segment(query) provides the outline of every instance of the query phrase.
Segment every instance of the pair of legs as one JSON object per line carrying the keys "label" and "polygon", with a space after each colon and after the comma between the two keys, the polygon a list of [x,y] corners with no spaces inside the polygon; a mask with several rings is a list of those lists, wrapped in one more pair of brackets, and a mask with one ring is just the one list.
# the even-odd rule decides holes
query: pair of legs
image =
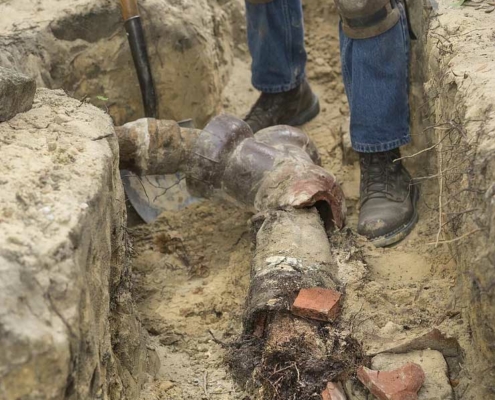
{"label": "pair of legs", "polygon": [[[342,74],[349,103],[351,120],[351,139],[354,150],[360,153],[361,165],[361,210],[358,230],[380,245],[388,245],[398,240],[410,231],[417,218],[415,207],[415,193],[411,192],[410,176],[400,163],[393,163],[393,159],[400,158],[398,148],[410,142],[408,92],[409,37],[406,14],[402,3],[392,0],[390,6],[398,9],[400,16],[399,20],[380,34],[362,39],[351,39],[339,25]],[[301,0],[272,0],[261,4],[246,3],[249,48],[252,56],[252,84],[263,94],[245,119],[255,131],[274,124],[300,125],[318,114],[319,108],[317,99],[306,82],[306,52],[304,46],[304,27]],[[395,208],[390,215],[391,203]]]}

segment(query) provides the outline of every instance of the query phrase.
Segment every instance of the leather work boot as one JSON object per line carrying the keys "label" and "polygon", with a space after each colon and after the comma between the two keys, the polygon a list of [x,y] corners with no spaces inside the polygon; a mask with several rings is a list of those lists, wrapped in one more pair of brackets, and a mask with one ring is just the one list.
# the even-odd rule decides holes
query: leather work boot
{"label": "leather work boot", "polygon": [[358,233],[367,237],[376,247],[384,247],[395,243],[403,239],[410,233],[418,219],[417,202],[419,195],[418,188],[413,184],[411,176],[400,161],[393,162],[394,159],[400,158],[400,152],[398,148],[391,151],[376,153],[360,153],[361,182],[360,187],[360,212],[358,222]]}
{"label": "leather work boot", "polygon": [[299,126],[309,121],[319,114],[320,109],[318,98],[312,91],[306,79],[301,85],[287,92],[277,93],[262,93],[244,120],[248,123],[254,133],[260,130],[271,126],[282,125]]}

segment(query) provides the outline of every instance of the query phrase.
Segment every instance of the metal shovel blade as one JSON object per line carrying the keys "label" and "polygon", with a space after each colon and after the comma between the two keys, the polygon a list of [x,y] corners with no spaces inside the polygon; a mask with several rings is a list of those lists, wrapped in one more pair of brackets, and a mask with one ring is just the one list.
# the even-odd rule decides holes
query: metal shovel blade
{"label": "metal shovel blade", "polygon": [[[192,196],[188,192],[184,174],[180,173],[165,175],[159,175],[139,176],[128,170],[121,170],[121,177],[127,196],[133,207],[141,218],[147,223],[152,223],[163,211],[178,211],[192,204],[203,200]],[[192,119],[187,119],[178,122],[179,126],[185,128],[194,128],[194,124]]]}
{"label": "metal shovel blade", "polygon": [[147,223],[152,223],[163,211],[177,211],[186,207],[191,204],[201,201],[202,199],[194,197],[188,193],[184,176],[180,173],[169,175],[161,175],[139,176],[130,171],[122,170],[121,176],[127,196],[133,207],[142,219]]}

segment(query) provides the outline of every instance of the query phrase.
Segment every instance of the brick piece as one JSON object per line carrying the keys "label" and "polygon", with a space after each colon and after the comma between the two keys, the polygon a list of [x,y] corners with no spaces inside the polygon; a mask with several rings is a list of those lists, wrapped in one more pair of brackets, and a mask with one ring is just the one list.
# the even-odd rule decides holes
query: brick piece
{"label": "brick piece", "polygon": [[341,294],[333,290],[319,287],[312,287],[314,288],[301,289],[292,307],[292,312],[293,314],[301,317],[324,321],[334,321],[338,316],[340,309],[340,304]]}
{"label": "brick piece", "polygon": [[11,69],[0,67],[0,122],[7,121],[19,113],[27,111],[32,107],[32,105],[36,89],[36,85],[34,79]]}
{"label": "brick piece", "polygon": [[425,380],[419,393],[420,400],[453,400],[454,398],[451,385],[448,378],[448,366],[443,356],[440,352],[433,350],[422,350],[401,354],[395,354],[383,353],[374,357],[371,362],[371,368],[375,370],[394,370],[410,362],[417,364],[422,368],[425,375]]}
{"label": "brick piece", "polygon": [[342,385],[339,383],[329,382],[326,387],[321,396],[322,396],[322,400],[347,400],[347,397],[344,392]]}
{"label": "brick piece", "polygon": [[418,400],[417,393],[421,387],[425,379],[425,375],[421,367],[414,363],[408,363],[398,369],[390,371],[379,371],[371,370],[363,366],[359,367],[357,373],[358,378],[370,391],[374,395],[381,400]]}

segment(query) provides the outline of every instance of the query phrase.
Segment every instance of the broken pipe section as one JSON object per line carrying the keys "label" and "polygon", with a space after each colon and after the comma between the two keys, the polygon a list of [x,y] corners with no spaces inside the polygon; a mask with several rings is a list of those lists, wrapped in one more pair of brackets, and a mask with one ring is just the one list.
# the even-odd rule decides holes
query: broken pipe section
{"label": "broken pipe section", "polygon": [[[320,159],[314,143],[300,130],[287,126],[277,126],[265,129],[254,135],[245,122],[229,115],[222,115],[215,118],[201,131],[182,129],[174,122],[149,119],[139,120],[116,129],[120,146],[121,168],[129,169],[139,174],[168,174],[180,171],[185,173],[188,189],[192,195],[205,198],[220,197],[258,212],[250,221],[255,236],[256,250],[251,266],[251,281],[243,320],[244,334],[248,337],[267,338],[263,350],[263,364],[259,368],[273,371],[280,368],[280,360],[295,367],[302,384],[290,377],[291,371],[282,367],[283,374],[274,383],[264,383],[267,390],[283,381],[284,398],[295,398],[296,394],[312,394],[321,392],[321,382],[330,380],[342,372],[335,369],[341,364],[339,351],[333,359],[319,328],[319,322],[293,316],[291,311],[294,301],[301,289],[312,288],[337,289],[335,263],[332,259],[327,234],[329,228],[341,228],[345,221],[345,206],[343,192],[333,176],[320,166]],[[240,352],[241,356],[232,358],[233,370],[246,371],[246,377],[252,376],[251,363],[246,367],[246,359],[255,359],[254,353],[246,357]]]}
{"label": "broken pipe section", "polygon": [[187,187],[192,195],[205,198],[220,197],[252,209],[257,212],[288,208],[317,208],[326,227],[343,228],[346,213],[344,195],[334,176],[320,166],[320,159],[314,143],[300,130],[287,126],[277,126],[265,129],[254,135],[246,122],[225,114],[216,117],[202,130],[180,128],[175,122],[151,119],[141,119],[116,128],[120,149],[120,159],[121,169],[127,169],[141,175],[152,174],[170,174],[180,171],[186,174]]}

